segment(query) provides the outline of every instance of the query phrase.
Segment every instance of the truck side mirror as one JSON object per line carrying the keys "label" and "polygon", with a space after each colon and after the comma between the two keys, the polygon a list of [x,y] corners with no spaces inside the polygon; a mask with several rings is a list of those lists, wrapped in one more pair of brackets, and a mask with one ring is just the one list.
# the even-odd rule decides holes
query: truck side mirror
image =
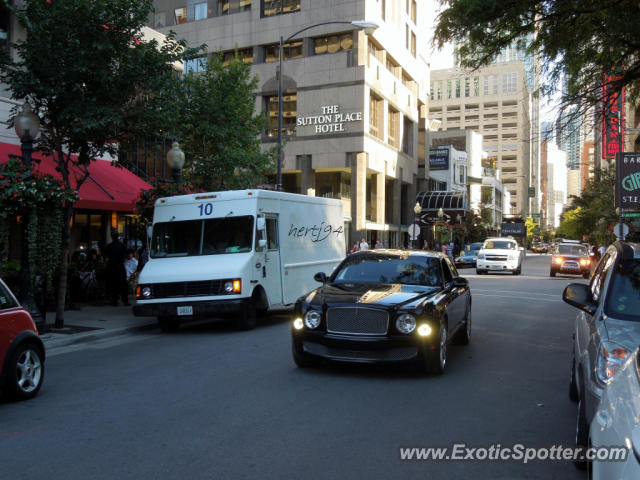
{"label": "truck side mirror", "polygon": [[265,239],[259,239],[258,242],[258,246],[262,249],[264,249],[265,248],[267,244],[267,240]]}
{"label": "truck side mirror", "polygon": [[265,218],[263,217],[258,217],[257,220],[256,226],[257,230],[262,231],[263,231],[266,229],[266,225]]}

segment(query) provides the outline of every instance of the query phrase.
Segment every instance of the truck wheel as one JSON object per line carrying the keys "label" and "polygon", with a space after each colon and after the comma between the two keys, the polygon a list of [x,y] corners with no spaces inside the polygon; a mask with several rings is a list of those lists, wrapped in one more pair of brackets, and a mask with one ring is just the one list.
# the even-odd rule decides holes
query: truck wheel
{"label": "truck wheel", "polygon": [[236,327],[240,330],[250,330],[255,328],[256,324],[257,316],[256,305],[253,298],[246,301],[236,322]]}
{"label": "truck wheel", "polygon": [[162,332],[176,332],[179,328],[179,324],[178,320],[174,317],[170,316],[159,316],[158,319],[158,323]]}

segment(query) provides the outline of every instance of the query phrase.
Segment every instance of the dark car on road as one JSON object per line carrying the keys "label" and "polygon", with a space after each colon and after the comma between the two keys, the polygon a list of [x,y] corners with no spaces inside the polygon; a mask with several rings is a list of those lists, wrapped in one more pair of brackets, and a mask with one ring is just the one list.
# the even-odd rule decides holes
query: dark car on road
{"label": "dark car on road", "polygon": [[44,376],[45,348],[39,336],[34,322],[29,312],[20,305],[12,293],[2,280],[0,280],[0,389],[16,399],[27,399],[35,396],[41,387]]}
{"label": "dark car on road", "polygon": [[571,283],[565,289],[563,295],[564,301],[580,310],[575,321],[573,337],[573,354],[569,395],[572,400],[578,402],[576,432],[576,445],[586,447],[588,444],[589,426],[593,418],[604,390],[614,374],[640,344],[640,244],[635,243],[617,242],[608,248],[596,268],[588,285],[583,283]]}
{"label": "dark car on road", "polygon": [[463,268],[467,267],[474,268],[476,267],[478,253],[482,246],[482,242],[478,243],[473,243],[467,246],[460,254],[455,260],[455,266],[458,268]]}
{"label": "dark car on road", "polygon": [[369,363],[384,362],[411,362],[434,374],[440,374],[445,370],[448,343],[452,340],[463,345],[469,343],[471,332],[471,295],[467,280],[459,276],[451,260],[443,254],[431,252],[394,250],[360,251],[347,257],[328,278],[320,273],[314,278],[324,284],[298,301],[295,306],[292,333],[293,358],[299,367],[311,366],[322,360]]}
{"label": "dark car on road", "polygon": [[585,278],[589,278],[591,267],[591,258],[586,246],[578,243],[558,243],[554,249],[550,265],[550,276],[554,278],[557,273],[562,274],[581,275]]}

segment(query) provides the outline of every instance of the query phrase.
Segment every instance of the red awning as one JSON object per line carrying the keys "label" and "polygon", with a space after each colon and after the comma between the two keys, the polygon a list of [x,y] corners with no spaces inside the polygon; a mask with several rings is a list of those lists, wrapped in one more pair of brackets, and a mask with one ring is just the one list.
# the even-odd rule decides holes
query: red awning
{"label": "red awning", "polygon": [[[79,192],[80,200],[74,204],[74,208],[127,212],[133,212],[137,198],[141,190],[146,190],[153,187],[125,168],[120,168],[113,166],[111,161],[98,159],[92,162],[89,167],[90,175],[81,186]],[[33,159],[40,160],[40,164],[34,161],[33,166],[34,170],[53,175],[56,178],[61,179],[60,173],[55,170],[56,165],[52,158],[38,154],[34,154]],[[21,149],[19,145],[0,143],[0,162],[6,162],[9,154],[21,156]],[[72,183],[75,187],[74,177],[72,174]],[[81,176],[81,172],[77,171],[77,176]]]}

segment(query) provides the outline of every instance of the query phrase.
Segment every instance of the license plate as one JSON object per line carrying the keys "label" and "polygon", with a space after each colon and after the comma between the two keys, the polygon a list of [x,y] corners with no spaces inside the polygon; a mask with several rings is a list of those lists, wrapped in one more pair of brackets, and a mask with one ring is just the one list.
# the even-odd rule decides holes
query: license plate
{"label": "license plate", "polygon": [[178,306],[177,309],[177,315],[193,315],[193,310],[192,306]]}
{"label": "license plate", "polygon": [[489,267],[492,269],[497,269],[495,270],[502,269],[502,267],[500,266],[493,265]]}

